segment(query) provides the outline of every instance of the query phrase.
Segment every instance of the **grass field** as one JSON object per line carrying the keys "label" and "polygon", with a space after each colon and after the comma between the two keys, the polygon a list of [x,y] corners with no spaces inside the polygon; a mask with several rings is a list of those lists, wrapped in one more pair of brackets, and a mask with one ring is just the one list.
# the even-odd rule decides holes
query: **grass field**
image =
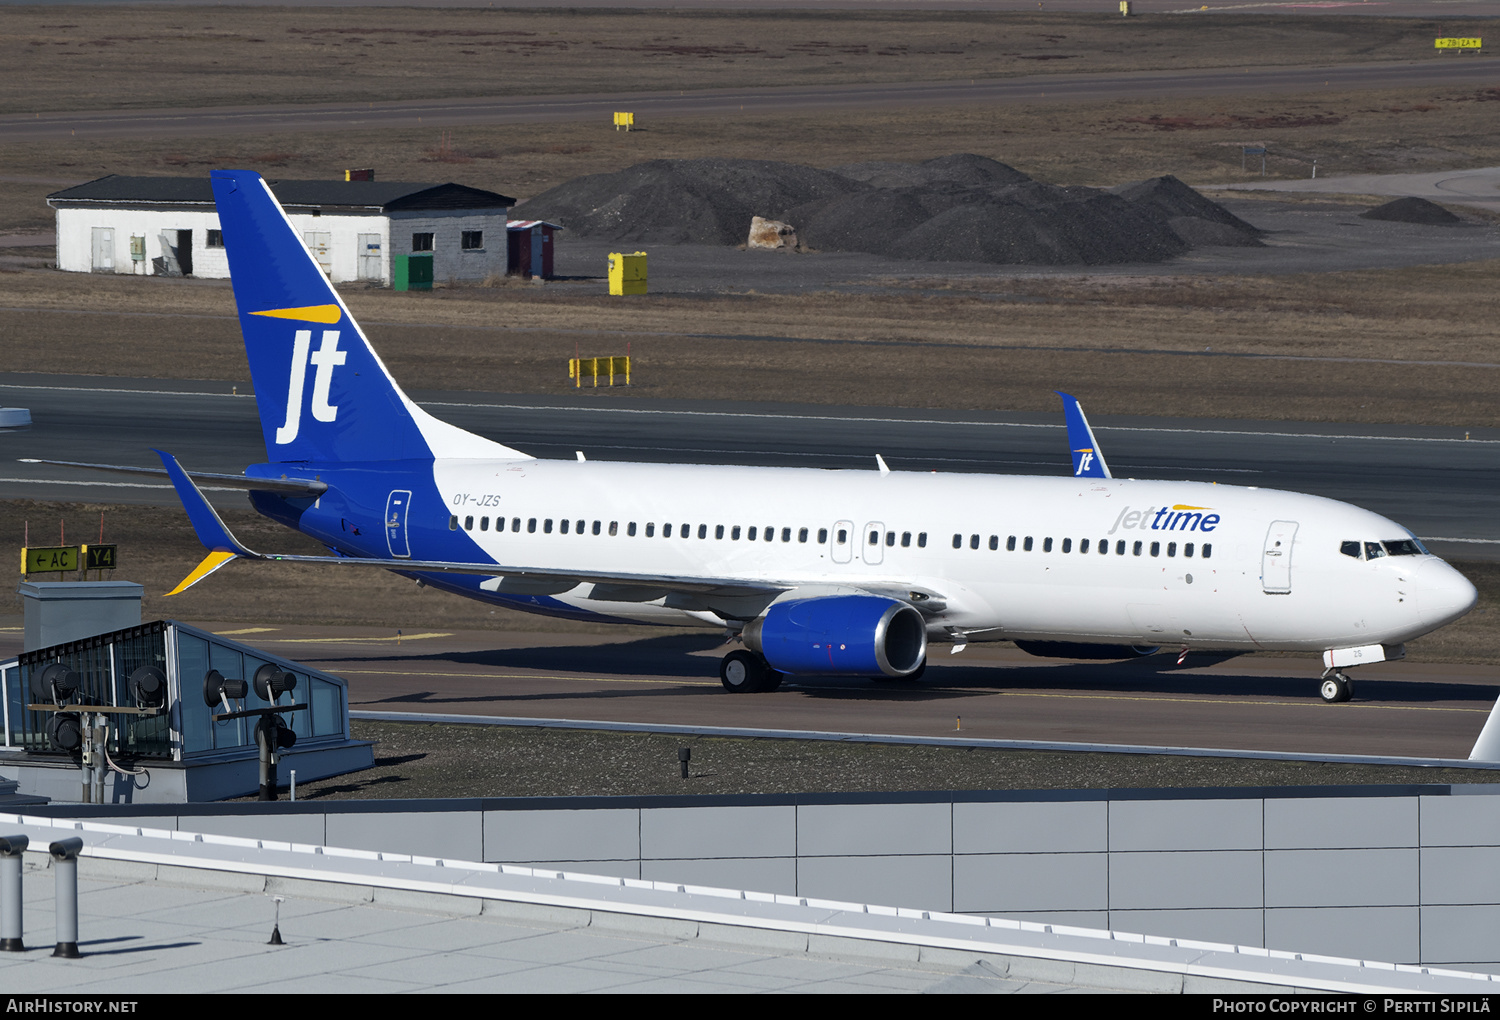
{"label": "grass field", "polygon": [[[452,288],[421,295],[355,287],[345,297],[396,377],[409,389],[558,394],[571,391],[565,365],[577,346],[585,356],[623,353],[632,344],[632,389],[577,393],[578,399],[686,398],[1049,411],[1063,382],[1098,413],[1433,424],[1462,429],[1500,425],[1500,368],[1473,366],[1496,363],[1490,325],[1500,313],[1494,262],[1281,277],[998,279],[961,288],[876,294],[726,295],[711,299],[649,295],[622,303],[590,285]],[[191,378],[243,383],[248,376],[228,284],[213,281],[129,279],[34,270],[0,275],[1,371]],[[1340,359],[1371,359],[1356,369]]]}

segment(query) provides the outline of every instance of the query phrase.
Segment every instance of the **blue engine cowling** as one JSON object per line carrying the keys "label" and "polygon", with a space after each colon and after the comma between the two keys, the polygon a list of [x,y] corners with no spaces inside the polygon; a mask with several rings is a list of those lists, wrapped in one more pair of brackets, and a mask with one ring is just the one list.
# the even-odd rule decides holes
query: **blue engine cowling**
{"label": "blue engine cowling", "polygon": [[920,612],[904,602],[876,596],[840,595],[789,600],[772,605],[764,615],[746,625],[742,634],[745,644],[780,672],[795,674],[903,677],[919,670],[927,653],[926,624]]}

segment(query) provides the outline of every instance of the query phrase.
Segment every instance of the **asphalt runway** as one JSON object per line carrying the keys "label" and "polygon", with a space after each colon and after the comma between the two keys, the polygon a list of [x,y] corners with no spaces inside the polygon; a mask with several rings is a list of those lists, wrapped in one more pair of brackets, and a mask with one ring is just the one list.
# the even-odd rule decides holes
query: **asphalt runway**
{"label": "asphalt runway", "polygon": [[[595,460],[875,469],[874,454],[882,454],[893,469],[1065,475],[1069,464],[1062,413],[946,412],[805,405],[737,405],[720,402],[651,401],[579,396],[551,398],[461,392],[412,394],[436,416],[541,457],[571,459],[579,449]],[[1500,492],[1500,429],[1460,430],[1438,427],[1351,425],[1110,416],[1095,413],[1090,419],[1115,476],[1198,480],[1309,492],[1351,502],[1386,515],[1433,543],[1434,552],[1456,558],[1500,559],[1500,529],[1493,510]],[[266,457],[249,385],[221,383],[0,374],[0,405],[30,407],[34,423],[29,431],[0,433],[0,498],[177,505],[167,482],[17,462],[33,458],[159,467],[152,448],[167,449],[193,470],[236,473]],[[224,489],[210,495],[224,506],[244,506],[245,495]]]}
{"label": "asphalt runway", "polygon": [[315,130],[345,130],[591,120],[627,107],[642,118],[829,111],[842,109],[1029,102],[1092,102],[1161,97],[1287,92],[1311,95],[1324,91],[1450,86],[1491,86],[1497,75],[1496,63],[1487,57],[1445,59],[1436,56],[1407,62],[1323,67],[1245,67],[1128,73],[1031,75],[991,80],[802,86],[581,95],[520,96],[259,106],[79,111],[0,115],[0,142],[14,143],[75,138],[90,139],[140,136],[179,137]]}

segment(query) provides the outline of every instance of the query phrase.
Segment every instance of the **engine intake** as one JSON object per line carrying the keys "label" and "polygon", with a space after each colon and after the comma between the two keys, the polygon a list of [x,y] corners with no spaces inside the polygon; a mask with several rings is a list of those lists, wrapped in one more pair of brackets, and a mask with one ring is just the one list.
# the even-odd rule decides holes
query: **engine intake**
{"label": "engine intake", "polygon": [[746,625],[741,635],[747,647],[761,654],[776,671],[793,674],[904,677],[918,670],[925,659],[927,644],[926,623],[920,612],[906,603],[876,596],[841,595],[789,600],[772,605],[765,614]]}

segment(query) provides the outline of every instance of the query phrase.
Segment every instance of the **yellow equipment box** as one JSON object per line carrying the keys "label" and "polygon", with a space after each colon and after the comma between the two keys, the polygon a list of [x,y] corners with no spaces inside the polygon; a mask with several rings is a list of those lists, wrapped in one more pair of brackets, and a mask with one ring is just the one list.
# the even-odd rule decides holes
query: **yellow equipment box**
{"label": "yellow equipment box", "polygon": [[647,253],[639,251],[631,254],[613,253],[609,254],[609,294],[614,295],[647,294]]}

